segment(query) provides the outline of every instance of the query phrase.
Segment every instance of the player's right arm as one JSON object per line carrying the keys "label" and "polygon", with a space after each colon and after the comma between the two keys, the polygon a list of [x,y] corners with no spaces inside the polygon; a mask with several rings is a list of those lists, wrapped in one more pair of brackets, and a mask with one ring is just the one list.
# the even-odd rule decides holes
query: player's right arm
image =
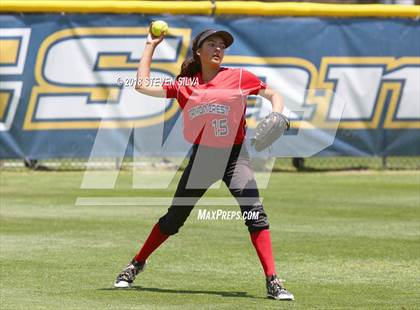
{"label": "player's right arm", "polygon": [[166,98],[166,90],[161,86],[153,85],[149,82],[150,78],[150,71],[153,53],[160,42],[162,42],[164,35],[163,35],[158,38],[153,37],[149,32],[143,54],[139,63],[137,71],[137,81],[135,89],[140,93],[155,97],[159,97]]}

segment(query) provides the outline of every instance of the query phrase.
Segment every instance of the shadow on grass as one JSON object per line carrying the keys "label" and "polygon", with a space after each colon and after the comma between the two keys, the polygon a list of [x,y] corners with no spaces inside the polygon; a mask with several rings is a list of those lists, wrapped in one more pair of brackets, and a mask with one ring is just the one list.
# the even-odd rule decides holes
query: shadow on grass
{"label": "shadow on grass", "polygon": [[98,290],[107,291],[141,291],[161,293],[189,294],[199,294],[218,295],[224,297],[236,297],[245,298],[259,299],[263,298],[250,295],[246,292],[219,291],[199,290],[186,290],[158,288],[148,287],[137,286],[133,286],[129,289],[113,288],[103,288]]}

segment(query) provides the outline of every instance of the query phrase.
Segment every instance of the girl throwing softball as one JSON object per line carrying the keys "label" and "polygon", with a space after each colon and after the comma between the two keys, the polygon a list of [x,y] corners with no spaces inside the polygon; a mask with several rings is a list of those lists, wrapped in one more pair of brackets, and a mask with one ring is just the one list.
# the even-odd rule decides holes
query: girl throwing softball
{"label": "girl throwing softball", "polygon": [[[136,90],[144,94],[156,97],[176,98],[183,112],[184,130],[184,138],[193,145],[188,165],[183,172],[170,207],[154,226],[142,247],[123,271],[117,276],[114,287],[119,288],[126,288],[130,287],[138,273],[144,270],[149,256],[170,236],[177,233],[188,217],[197,202],[214,182],[222,179],[239,204],[242,214],[257,214],[257,217],[246,217],[245,223],[248,229],[252,243],[255,248],[266,277],[267,297],[279,300],[293,300],[294,296],[287,290],[276,274],[267,215],[259,198],[259,193],[250,162],[250,158],[244,143],[246,127],[245,115],[246,107],[246,99],[248,95],[259,95],[271,101],[273,112],[281,113],[283,109],[282,97],[271,89],[250,72],[240,68],[227,68],[221,66],[225,49],[233,43],[233,37],[229,32],[212,29],[206,29],[197,35],[193,40],[191,57],[184,61],[179,77],[195,79],[199,81],[194,85],[181,83],[182,79],[159,86],[148,85],[144,83],[137,85]],[[149,33],[146,45],[138,67],[137,78],[142,81],[149,79],[152,56],[156,47],[163,40],[163,36],[155,37]]]}

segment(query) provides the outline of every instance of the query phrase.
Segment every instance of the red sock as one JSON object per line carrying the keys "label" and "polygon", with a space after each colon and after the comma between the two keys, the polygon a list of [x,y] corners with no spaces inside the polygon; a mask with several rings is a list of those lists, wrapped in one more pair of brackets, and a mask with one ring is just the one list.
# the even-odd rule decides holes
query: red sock
{"label": "red sock", "polygon": [[272,251],[272,247],[269,229],[265,229],[250,233],[251,239],[254,246],[256,250],[266,276],[271,276],[276,274],[274,260]]}
{"label": "red sock", "polygon": [[160,231],[159,226],[158,224],[155,224],[147,239],[138,253],[134,258],[136,261],[140,262],[144,262],[150,255],[154,251],[170,236],[165,234],[164,234]]}

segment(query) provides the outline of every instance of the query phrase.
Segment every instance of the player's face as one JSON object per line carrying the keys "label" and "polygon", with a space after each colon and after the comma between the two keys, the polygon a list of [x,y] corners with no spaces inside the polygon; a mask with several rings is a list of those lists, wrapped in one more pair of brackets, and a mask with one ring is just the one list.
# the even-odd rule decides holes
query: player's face
{"label": "player's face", "polygon": [[224,41],[221,37],[216,36],[212,36],[204,41],[202,45],[198,50],[200,58],[202,64],[205,64],[216,67],[221,65],[224,55],[224,50],[226,47]]}

